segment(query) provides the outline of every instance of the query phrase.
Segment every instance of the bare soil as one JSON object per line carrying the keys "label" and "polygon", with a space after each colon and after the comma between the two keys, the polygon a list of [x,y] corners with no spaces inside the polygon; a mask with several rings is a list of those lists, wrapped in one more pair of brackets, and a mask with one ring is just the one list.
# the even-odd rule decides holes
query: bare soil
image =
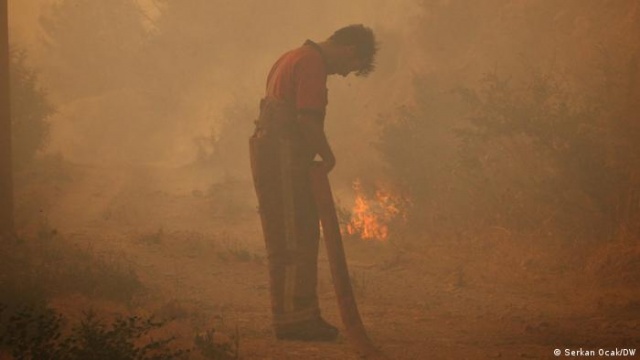
{"label": "bare soil", "polygon": [[[553,350],[585,350],[640,348],[640,251],[637,243],[600,245],[568,244],[557,239],[517,236],[508,229],[494,228],[479,234],[461,234],[453,238],[428,238],[419,234],[395,236],[384,243],[345,238],[345,247],[360,311],[371,338],[392,359],[484,359],[555,358]],[[194,335],[215,327],[222,342],[238,333],[241,359],[359,359],[344,337],[335,343],[276,342],[271,331],[266,257],[251,183],[226,179],[211,187],[212,179],[192,168],[70,166],[58,176],[35,176],[20,186],[18,214],[23,232],[35,231],[44,224],[57,231],[62,239],[126,261],[141,279],[147,291],[125,304],[77,294],[62,294],[51,301],[52,305],[72,316],[89,307],[108,313],[134,312],[174,319],[162,330],[179,338],[175,346],[192,347]],[[320,252],[319,296],[324,315],[331,323],[340,324],[326,256]],[[36,206],[39,217],[32,217]]]}

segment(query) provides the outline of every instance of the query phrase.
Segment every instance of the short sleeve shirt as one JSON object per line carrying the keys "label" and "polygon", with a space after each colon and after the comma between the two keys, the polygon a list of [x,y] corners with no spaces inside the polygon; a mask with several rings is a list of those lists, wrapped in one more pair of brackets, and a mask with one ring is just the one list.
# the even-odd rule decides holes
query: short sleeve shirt
{"label": "short sleeve shirt", "polygon": [[300,112],[312,112],[324,115],[328,100],[326,83],[327,75],[326,63],[320,48],[316,43],[307,40],[303,46],[288,52],[281,56],[271,69],[267,81],[266,96],[285,101],[293,105]]}

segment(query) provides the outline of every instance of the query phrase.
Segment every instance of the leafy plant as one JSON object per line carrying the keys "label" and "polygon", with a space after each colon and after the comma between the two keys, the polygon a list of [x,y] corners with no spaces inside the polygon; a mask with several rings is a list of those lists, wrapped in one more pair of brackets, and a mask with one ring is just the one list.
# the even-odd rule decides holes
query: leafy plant
{"label": "leafy plant", "polygon": [[[532,70],[527,77],[513,78],[493,72],[486,75],[477,88],[460,88],[450,92],[440,92],[416,82],[416,105],[399,109],[394,117],[383,119],[380,136],[376,145],[387,165],[391,178],[408,192],[414,205],[409,219],[413,225],[431,231],[462,232],[497,226],[512,230],[547,235],[558,233],[570,239],[607,239],[617,235],[638,233],[639,201],[640,135],[635,115],[640,108],[640,101],[633,95],[638,93],[636,69],[640,63],[636,57],[630,56],[626,67],[604,61],[594,72],[600,74],[600,81],[593,85],[569,84],[557,73]],[[443,104],[450,106],[457,97],[459,113],[442,109]],[[457,124],[454,130],[448,123]]]}
{"label": "leafy plant", "polygon": [[48,308],[39,309],[31,307],[23,307],[10,314],[5,307],[0,307],[0,344],[9,351],[15,359],[73,359],[138,360],[157,360],[186,358],[188,351],[183,349],[170,349],[169,344],[175,339],[167,338],[156,340],[148,336],[150,332],[163,326],[163,323],[153,321],[153,319],[134,316],[118,318],[108,324],[98,319],[94,312],[87,312],[81,321],[66,334],[63,327],[65,320],[63,316]]}
{"label": "leafy plant", "polygon": [[231,338],[217,334],[215,329],[211,329],[201,334],[197,334],[194,340],[195,347],[199,350],[201,354],[205,359],[216,360],[233,360],[239,358],[239,335],[236,328],[236,334]]}

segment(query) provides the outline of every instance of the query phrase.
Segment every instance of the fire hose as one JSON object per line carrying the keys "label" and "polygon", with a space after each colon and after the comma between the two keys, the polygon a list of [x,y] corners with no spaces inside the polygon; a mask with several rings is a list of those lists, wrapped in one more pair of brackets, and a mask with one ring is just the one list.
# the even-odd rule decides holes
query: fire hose
{"label": "fire hose", "polygon": [[336,211],[330,184],[325,170],[320,166],[312,166],[310,173],[312,191],[314,196],[322,228],[322,232],[326,248],[341,318],[346,331],[347,339],[365,359],[386,359],[383,353],[375,347],[366,332],[360,316],[353,292]]}

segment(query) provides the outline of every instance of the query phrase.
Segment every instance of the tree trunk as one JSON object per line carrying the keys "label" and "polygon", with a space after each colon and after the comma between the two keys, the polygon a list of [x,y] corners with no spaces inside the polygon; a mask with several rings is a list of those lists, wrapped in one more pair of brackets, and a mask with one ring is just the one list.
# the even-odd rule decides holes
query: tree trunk
{"label": "tree trunk", "polygon": [[0,238],[13,234],[14,230],[13,225],[13,190],[11,144],[11,128],[10,105],[9,80],[9,50],[8,27],[8,9],[7,0],[0,0]]}

